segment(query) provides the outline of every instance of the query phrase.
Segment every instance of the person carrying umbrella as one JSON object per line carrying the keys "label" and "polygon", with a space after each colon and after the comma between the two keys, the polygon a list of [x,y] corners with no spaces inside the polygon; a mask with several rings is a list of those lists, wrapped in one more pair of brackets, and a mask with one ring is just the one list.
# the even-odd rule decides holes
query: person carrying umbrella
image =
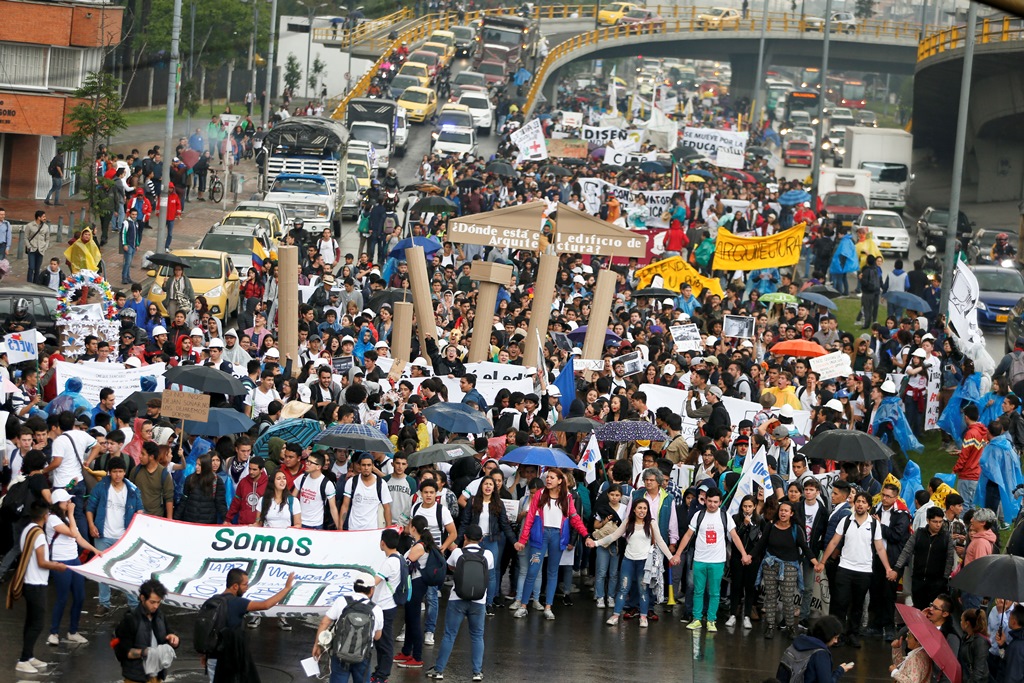
{"label": "person carrying umbrella", "polygon": [[[932,661],[913,632],[909,632],[897,641],[898,645],[892,647],[892,664],[889,668],[891,677],[898,683],[926,683],[930,680],[932,669]],[[907,649],[904,653],[904,642]]]}

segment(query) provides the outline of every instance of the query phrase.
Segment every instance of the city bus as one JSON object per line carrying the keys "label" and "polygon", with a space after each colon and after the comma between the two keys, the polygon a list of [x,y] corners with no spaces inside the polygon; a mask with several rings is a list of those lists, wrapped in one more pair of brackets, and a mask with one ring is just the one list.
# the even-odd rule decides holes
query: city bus
{"label": "city bus", "polygon": [[810,116],[812,123],[816,125],[818,112],[819,100],[819,94],[814,91],[796,90],[789,93],[786,98],[785,117],[786,121],[790,120],[792,113],[798,111],[806,112]]}
{"label": "city bus", "polygon": [[820,88],[821,80],[821,72],[820,68],[804,68],[801,72],[801,88],[808,89],[814,88],[815,89]]}
{"label": "city bus", "polygon": [[842,106],[855,109],[864,109],[866,106],[866,88],[864,82],[857,80],[846,80],[842,85],[841,96],[838,103]]}

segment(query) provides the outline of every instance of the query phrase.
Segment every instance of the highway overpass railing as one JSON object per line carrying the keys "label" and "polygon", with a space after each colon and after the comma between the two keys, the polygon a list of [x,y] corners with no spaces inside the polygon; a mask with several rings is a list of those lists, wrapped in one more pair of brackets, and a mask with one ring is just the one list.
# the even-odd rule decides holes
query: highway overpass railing
{"label": "highway overpass railing", "polygon": [[[919,43],[918,52],[918,62],[945,52],[965,47],[966,33],[966,26],[957,26],[936,32],[929,35]],[[1019,27],[1011,27],[1011,19],[1007,17],[994,20],[987,18],[981,21],[976,30],[976,44],[1002,43],[1024,40],[1024,28]]]}

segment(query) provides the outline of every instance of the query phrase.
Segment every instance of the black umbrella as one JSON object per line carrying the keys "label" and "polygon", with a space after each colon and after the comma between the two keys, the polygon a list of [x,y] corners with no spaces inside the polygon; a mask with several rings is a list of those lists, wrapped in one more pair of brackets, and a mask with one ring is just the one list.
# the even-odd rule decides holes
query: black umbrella
{"label": "black umbrella", "polygon": [[510,164],[506,162],[497,160],[489,162],[485,168],[485,171],[507,177],[515,177],[518,175],[514,167]]}
{"label": "black umbrella", "polygon": [[162,392],[154,392],[136,391],[119,403],[126,403],[135,406],[140,414],[145,414],[148,402],[153,399],[160,399],[162,396]]}
{"label": "black umbrella", "polygon": [[968,593],[996,598],[1001,598],[1018,602],[1024,601],[1024,557],[1005,554],[991,554],[977,559],[966,565],[960,571],[950,582],[950,586]]}
{"label": "black umbrella", "polygon": [[616,173],[623,172],[621,171],[625,170],[623,166],[612,164],[603,164],[599,167],[599,171],[608,171]]}
{"label": "black umbrella", "polygon": [[547,164],[540,168],[541,175],[552,174],[556,176],[571,176],[572,172],[562,166],[553,164]]}
{"label": "black umbrella", "polygon": [[680,145],[673,149],[670,155],[677,161],[696,156],[702,156],[696,149],[689,145]]}
{"label": "black umbrella", "polygon": [[485,183],[481,180],[474,177],[463,179],[456,183],[458,187],[465,189],[471,189],[476,188],[483,187]]}
{"label": "black umbrella", "polygon": [[820,294],[832,299],[838,298],[841,294],[836,289],[829,285],[825,284],[819,284],[807,288],[804,293]]}
{"label": "black umbrella", "polygon": [[745,149],[745,154],[756,157],[767,158],[772,156],[771,150],[765,147],[757,146],[750,146]]}
{"label": "black umbrella", "polygon": [[438,192],[442,189],[434,183],[423,181],[404,186],[403,191],[406,192],[410,192],[414,191],[425,192]]}
{"label": "black umbrella", "polygon": [[439,443],[410,455],[408,459],[408,467],[413,468],[422,467],[440,462],[450,462],[463,457],[475,457],[475,452],[469,445],[462,443],[449,444]]}
{"label": "black umbrella", "polygon": [[666,288],[660,288],[653,287],[635,290],[633,293],[633,298],[644,297],[651,297],[660,299],[669,298],[673,298],[679,295],[679,292],[675,292]]}
{"label": "black umbrella", "polygon": [[860,431],[836,430],[831,430],[820,434],[811,439],[800,451],[805,457],[823,460],[832,460],[840,462],[872,462],[878,460],[887,460],[895,454],[891,449],[876,437]]}
{"label": "black umbrella", "polygon": [[430,196],[419,199],[411,208],[411,212],[426,213],[436,213],[449,212],[454,213],[456,206],[451,200],[438,196]]}
{"label": "black umbrella", "polygon": [[203,392],[225,394],[232,396],[245,395],[247,391],[240,381],[234,376],[213,367],[193,365],[186,365],[168,369],[164,376],[166,385],[177,384]]}
{"label": "black umbrella", "polygon": [[399,302],[412,302],[413,299],[411,290],[397,288],[380,291],[370,295],[367,301],[367,307],[373,310],[379,310],[382,305],[387,304],[393,307],[394,303]]}
{"label": "black umbrella", "polygon": [[573,417],[556,421],[550,431],[572,433],[590,433],[601,426],[602,422],[584,417]]}
{"label": "black umbrella", "polygon": [[169,253],[157,253],[149,256],[147,260],[152,264],[165,266],[172,268],[175,266],[180,266],[184,268],[189,268],[190,266],[183,258]]}

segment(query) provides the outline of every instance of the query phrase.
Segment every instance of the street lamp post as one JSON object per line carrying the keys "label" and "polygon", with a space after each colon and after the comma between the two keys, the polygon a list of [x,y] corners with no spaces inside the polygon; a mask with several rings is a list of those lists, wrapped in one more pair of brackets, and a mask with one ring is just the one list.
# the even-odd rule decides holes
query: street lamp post
{"label": "street lamp post", "polygon": [[818,180],[821,163],[821,146],[823,138],[824,116],[824,105],[827,88],[827,80],[832,13],[832,0],[827,0],[824,21],[823,52],[819,86],[816,133],[813,147],[813,166],[811,178],[814,198],[818,198]]}
{"label": "street lamp post", "polygon": [[269,39],[267,63],[267,73],[263,101],[261,118],[264,129],[267,128],[269,121],[269,113],[272,90],[274,82],[275,56],[276,27],[277,21],[277,0],[272,0],[271,18],[269,29]]}
{"label": "street lamp post", "polygon": [[308,33],[306,64],[304,84],[304,97],[308,99],[309,95],[309,78],[311,71],[311,52],[313,33],[313,21],[318,10],[328,6],[326,2],[319,3],[314,5],[304,0],[297,0],[297,3],[307,9],[308,25]]}
{"label": "street lamp post", "polygon": [[751,117],[759,122],[762,120],[760,116],[760,111],[763,104],[763,85],[764,81],[763,74],[767,19],[768,15],[768,0],[763,0],[762,17],[759,44],[757,68],[755,76],[756,80],[754,92],[755,102],[755,111],[751,111]]}
{"label": "street lamp post", "polygon": [[159,252],[163,250],[166,233],[166,224],[168,217],[168,192],[171,163],[173,158],[175,113],[178,78],[178,71],[180,60],[179,48],[182,20],[182,0],[174,0],[173,6],[167,100],[167,110],[165,119],[164,144],[162,151],[165,171],[162,180],[159,193],[161,198],[157,232],[156,247]]}

